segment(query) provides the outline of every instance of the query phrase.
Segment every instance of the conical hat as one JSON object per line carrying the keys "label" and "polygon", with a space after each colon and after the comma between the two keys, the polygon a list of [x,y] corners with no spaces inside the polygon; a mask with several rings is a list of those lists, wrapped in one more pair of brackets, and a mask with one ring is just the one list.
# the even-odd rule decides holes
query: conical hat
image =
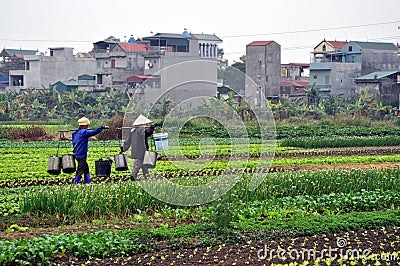
{"label": "conical hat", "polygon": [[140,116],[134,121],[133,126],[144,125],[150,123],[151,123],[153,122],[146,117],[142,115],[138,115]]}

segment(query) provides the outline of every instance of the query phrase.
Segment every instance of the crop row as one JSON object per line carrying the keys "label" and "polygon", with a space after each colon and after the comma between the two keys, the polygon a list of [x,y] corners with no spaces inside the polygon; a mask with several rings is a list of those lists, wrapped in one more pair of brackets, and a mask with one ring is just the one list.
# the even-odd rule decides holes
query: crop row
{"label": "crop row", "polygon": [[[151,179],[140,185],[157,192],[159,198],[169,197],[186,202],[200,202],[213,196],[216,183],[220,189],[228,187],[232,184],[232,180],[238,181],[225,197],[227,203],[264,201],[271,199],[286,197],[328,195],[332,193],[353,193],[365,190],[371,191],[378,190],[384,191],[397,190],[400,186],[400,171],[391,169],[364,171],[360,170],[346,171],[333,170],[327,171],[305,171],[273,173],[267,175],[259,187],[253,191],[248,190],[248,184],[253,176],[249,174],[239,175],[223,175],[216,177],[193,177],[174,180],[179,186],[172,186],[162,180],[156,179]],[[73,220],[90,217],[101,217],[107,215],[123,216],[130,215],[138,210],[158,210],[167,204],[149,195],[137,182],[119,182],[117,183],[95,184],[88,186],[68,186],[38,187],[25,195],[21,208],[22,212],[29,212],[55,214],[61,214]],[[185,186],[196,186],[198,185],[209,186],[206,194],[194,194]],[[385,200],[385,207],[394,207],[399,204],[391,198]],[[350,210],[346,202],[341,210]],[[326,209],[331,211],[330,207],[321,207],[320,210]],[[376,198],[377,205],[381,198]]]}
{"label": "crop row", "polygon": [[400,146],[400,136],[395,136],[391,135],[389,136],[350,136],[321,136],[301,137],[286,139],[281,141],[280,144],[281,146],[294,147],[307,148],[305,149],[316,148],[329,148],[352,147],[389,146]]}
{"label": "crop row", "polygon": [[[232,227],[222,228],[215,224],[184,225],[173,228],[162,227],[153,229],[143,229],[116,231],[100,231],[92,233],[74,234],[44,235],[35,238],[10,241],[0,241],[0,265],[6,265],[12,263],[27,264],[32,263],[49,262],[53,256],[63,257],[67,255],[87,259],[102,258],[114,256],[127,256],[150,251],[159,251],[161,247],[165,248],[165,244],[169,248],[180,246],[192,248],[208,247],[208,251],[213,245],[221,248],[225,245],[256,242],[285,236],[297,237],[306,235],[331,234],[350,229],[369,229],[395,226],[400,224],[399,211],[377,211],[369,213],[351,213],[344,215],[313,216],[294,219],[289,218],[283,221],[246,222],[234,223]],[[392,238],[391,236],[398,236],[398,230],[394,228],[394,232],[383,230],[382,236],[388,238],[390,243],[396,243],[395,249],[398,247],[398,237]],[[325,224],[321,227],[310,226],[313,224]],[[381,251],[390,251],[390,245]],[[206,260],[209,252],[205,252]],[[375,239],[367,239],[371,242]],[[324,245],[329,245],[325,241]],[[361,234],[358,239],[362,238]],[[349,243],[353,244],[349,239]]]}
{"label": "crop row", "polygon": [[[378,190],[370,191],[363,190],[359,192],[343,193],[334,193],[323,195],[311,195],[292,196],[250,201],[237,200],[233,202],[217,201],[206,206],[195,208],[183,208],[159,205],[151,207],[154,216],[180,220],[194,219],[199,222],[218,220],[222,214],[230,216],[229,221],[240,221],[250,219],[282,219],[288,217],[300,217],[317,213],[324,214],[334,214],[353,211],[370,211],[385,208],[394,209],[400,207],[400,192],[395,190],[387,191]],[[120,194],[108,195],[104,198],[107,193],[98,188],[95,192],[99,193],[101,198],[94,201],[90,199],[84,199],[79,192],[67,192],[72,194],[67,197],[63,193],[53,192],[60,201],[65,201],[62,209],[60,203],[46,195],[39,196],[39,192],[32,188],[21,190],[20,194],[13,192],[9,194],[4,191],[0,197],[0,209],[4,217],[22,213],[19,205],[23,204],[23,211],[41,211],[42,214],[46,212],[50,214],[62,214],[73,218],[72,213],[77,213],[83,218],[87,217],[104,218],[108,216],[114,217],[118,216],[122,218],[137,213],[149,214],[147,209],[138,210],[147,206],[135,206],[136,202],[141,201],[125,191],[118,190]],[[98,204],[95,211],[88,209],[82,210],[83,204]],[[76,195],[82,203],[72,203],[71,197]],[[108,200],[115,206],[115,210],[107,205]],[[27,197],[23,193],[38,193]],[[125,199],[123,202],[118,202],[119,197]],[[146,193],[141,190],[139,197]],[[84,190],[82,193],[93,192]],[[44,201],[48,206],[44,207]],[[39,205],[40,209],[34,207]]]}

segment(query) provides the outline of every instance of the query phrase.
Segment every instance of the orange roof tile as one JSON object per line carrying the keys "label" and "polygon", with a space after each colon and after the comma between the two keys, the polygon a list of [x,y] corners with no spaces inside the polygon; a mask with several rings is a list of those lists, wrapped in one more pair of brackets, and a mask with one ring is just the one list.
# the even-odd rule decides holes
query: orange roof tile
{"label": "orange roof tile", "polygon": [[335,48],[341,48],[348,42],[344,41],[325,41],[330,44]]}
{"label": "orange roof tile", "polygon": [[246,46],[264,46],[269,44],[273,41],[254,41],[249,44]]}
{"label": "orange roof tile", "polygon": [[140,52],[149,51],[150,49],[150,48],[147,44],[135,43],[118,43],[124,51],[135,51]]}

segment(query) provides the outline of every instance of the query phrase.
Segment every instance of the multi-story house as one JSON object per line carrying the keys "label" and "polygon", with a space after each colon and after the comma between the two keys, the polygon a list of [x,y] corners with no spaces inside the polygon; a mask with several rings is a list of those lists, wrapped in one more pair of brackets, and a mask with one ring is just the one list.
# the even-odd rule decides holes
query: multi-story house
{"label": "multi-story house", "polygon": [[265,99],[277,100],[280,96],[281,66],[281,46],[274,41],[254,41],[246,46],[246,74],[248,77],[245,81],[245,96],[249,98],[251,105],[258,106],[265,106]]}
{"label": "multi-story house", "polygon": [[127,89],[127,78],[128,78],[134,75],[143,75],[144,71],[144,58],[150,51],[150,47],[145,43],[129,43],[117,42],[106,50],[102,50],[94,49],[94,53],[96,60],[96,73],[98,84],[101,84],[106,87],[113,87],[119,89]]}
{"label": "multi-story house", "polygon": [[322,94],[342,95],[346,97],[351,97],[356,96],[355,85],[356,78],[377,71],[389,71],[399,69],[399,57],[397,56],[398,50],[396,46],[392,43],[362,42],[352,41],[348,42],[324,41],[315,47],[311,57],[310,72],[310,84],[314,85]]}
{"label": "multi-story house", "polygon": [[[218,44],[222,42],[220,38],[213,34],[196,34],[185,31],[181,34],[165,33],[158,33],[153,36],[143,38],[143,42],[147,43],[151,49],[144,57],[144,77],[154,77],[146,82],[146,87],[143,91],[146,102],[152,103],[161,98],[170,98],[177,103],[186,99],[194,99],[201,96],[215,96],[217,92],[217,58],[221,56],[218,52]],[[197,82],[201,80],[205,82]]]}
{"label": "multi-story house", "polygon": [[96,69],[96,60],[93,58],[78,58],[73,56],[73,48],[59,47],[61,48],[50,48],[50,55],[28,55],[24,57],[25,66],[24,70],[12,70],[9,75],[10,81],[10,88],[16,91],[29,88],[36,89],[42,89],[43,87],[47,88],[58,81],[67,81],[72,79],[76,79],[79,75],[95,75]]}
{"label": "multi-story house", "polygon": [[304,97],[306,88],[309,86],[309,63],[290,63],[288,64],[281,64],[281,72],[280,93],[282,98],[287,99],[293,98]]}
{"label": "multi-story house", "polygon": [[[1,77],[0,86],[0,92],[4,92],[6,88],[10,86],[9,78],[9,74],[10,70],[25,70],[25,64],[24,57],[27,55],[34,55],[39,51],[35,50],[10,49],[4,48],[0,53],[0,79]],[[16,82],[18,81],[14,81],[15,85],[17,85]]]}

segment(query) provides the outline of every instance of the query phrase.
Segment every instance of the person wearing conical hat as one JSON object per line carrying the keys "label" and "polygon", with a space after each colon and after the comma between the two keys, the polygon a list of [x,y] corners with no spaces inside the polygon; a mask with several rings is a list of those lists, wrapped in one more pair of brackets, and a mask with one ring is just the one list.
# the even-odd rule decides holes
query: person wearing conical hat
{"label": "person wearing conical hat", "polygon": [[95,129],[91,130],[87,129],[90,124],[89,118],[83,117],[78,120],[79,128],[72,133],[72,140],[74,156],[78,163],[78,166],[76,171],[76,175],[73,181],[74,184],[78,184],[84,174],[84,183],[90,183],[90,178],[89,167],[87,163],[88,145],[88,141],[90,137],[99,134],[103,129],[107,129],[109,126],[101,126]]}
{"label": "person wearing conical hat", "polygon": [[124,152],[131,148],[131,158],[134,159],[134,164],[132,169],[131,180],[136,180],[139,170],[142,169],[143,174],[145,178],[148,178],[149,173],[147,167],[143,166],[143,162],[145,153],[149,148],[147,138],[150,137],[154,133],[155,127],[159,126],[158,124],[150,125],[152,121],[143,115],[139,115],[133,124],[133,128],[130,133],[127,140],[125,140],[121,148],[121,152]]}

